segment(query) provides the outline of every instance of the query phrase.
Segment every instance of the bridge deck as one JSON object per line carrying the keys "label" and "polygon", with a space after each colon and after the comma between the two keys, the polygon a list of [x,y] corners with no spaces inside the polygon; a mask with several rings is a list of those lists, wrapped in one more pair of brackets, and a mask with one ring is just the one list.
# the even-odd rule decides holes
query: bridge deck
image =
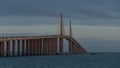
{"label": "bridge deck", "polygon": [[15,40],[20,40],[33,39],[37,39],[44,38],[42,39],[47,38],[65,38],[69,37],[67,38],[71,37],[66,35],[65,36],[55,35],[50,35],[46,36],[22,36],[10,37],[0,37],[0,41],[4,41]]}

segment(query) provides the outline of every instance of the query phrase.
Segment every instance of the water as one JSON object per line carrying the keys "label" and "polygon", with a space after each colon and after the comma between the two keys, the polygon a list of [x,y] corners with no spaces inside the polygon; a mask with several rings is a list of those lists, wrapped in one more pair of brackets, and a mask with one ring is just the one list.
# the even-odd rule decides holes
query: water
{"label": "water", "polygon": [[120,68],[120,54],[101,54],[93,55],[87,54],[83,54],[81,55],[57,55],[41,56],[31,56],[27,57],[29,56],[19,57],[4,57],[0,58],[0,68]]}

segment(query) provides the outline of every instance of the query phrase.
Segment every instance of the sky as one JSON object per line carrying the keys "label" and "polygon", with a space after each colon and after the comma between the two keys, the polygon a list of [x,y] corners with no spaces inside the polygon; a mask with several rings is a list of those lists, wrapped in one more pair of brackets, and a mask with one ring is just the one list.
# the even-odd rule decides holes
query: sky
{"label": "sky", "polygon": [[73,37],[75,37],[84,48],[88,51],[109,52],[120,52],[120,10],[119,8],[120,4],[120,0],[0,0],[0,35],[7,35],[7,33],[12,34],[35,34],[39,35],[50,34],[57,34],[58,32],[58,24],[60,20],[59,17],[60,12],[64,13],[63,14],[65,28],[67,34],[69,20],[72,20],[73,33]]}

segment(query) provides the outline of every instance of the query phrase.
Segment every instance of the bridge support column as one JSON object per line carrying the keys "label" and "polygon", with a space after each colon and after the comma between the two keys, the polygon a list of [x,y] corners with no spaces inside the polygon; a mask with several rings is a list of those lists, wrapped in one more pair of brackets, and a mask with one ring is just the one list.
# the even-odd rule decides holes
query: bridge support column
{"label": "bridge support column", "polygon": [[74,53],[78,53],[78,46],[74,44]]}
{"label": "bridge support column", "polygon": [[48,47],[47,40],[47,39],[43,39],[43,54],[47,54],[48,50],[48,48],[47,45]]}
{"label": "bridge support column", "polygon": [[34,47],[35,43],[34,45],[34,39],[31,39],[31,55],[34,55]]}
{"label": "bridge support column", "polygon": [[79,51],[80,49],[78,45],[77,45],[76,49],[77,49],[76,53],[81,53]]}
{"label": "bridge support column", "polygon": [[1,47],[2,47],[1,43],[3,42],[0,41],[0,58],[1,56],[2,48]]}
{"label": "bridge support column", "polygon": [[38,55],[42,54],[42,39],[38,39]]}
{"label": "bridge support column", "polygon": [[56,37],[54,40],[54,54],[57,54],[57,51],[58,47],[57,49],[58,43],[58,39]]}
{"label": "bridge support column", "polygon": [[18,56],[20,56],[20,40],[17,40],[17,44],[18,48],[17,47],[18,52]]}
{"label": "bridge support column", "polygon": [[62,54],[63,54],[63,38],[59,38],[59,53]]}
{"label": "bridge support column", "polygon": [[26,55],[25,54],[25,40],[22,40],[22,56]]}
{"label": "bridge support column", "polygon": [[48,38],[47,40],[48,50],[48,54],[51,54],[51,45],[52,47],[51,42],[51,38]]}
{"label": "bridge support column", "polygon": [[26,50],[27,56],[30,56],[30,40],[26,40]]}
{"label": "bridge support column", "polygon": [[12,56],[16,56],[16,49],[14,48],[16,48],[15,44],[15,40],[13,40],[12,43]]}
{"label": "bridge support column", "polygon": [[41,39],[41,54],[43,54],[43,39]]}
{"label": "bridge support column", "polygon": [[35,39],[35,55],[39,54],[38,53],[37,50],[38,52],[38,41],[39,40]]}
{"label": "bridge support column", "polygon": [[79,49],[78,45],[75,45],[72,41],[72,53],[80,53],[78,52],[79,50]]}
{"label": "bridge support column", "polygon": [[53,37],[51,40],[51,53],[54,54],[55,54],[55,42]]}
{"label": "bridge support column", "polygon": [[46,53],[48,56],[49,52],[49,45],[48,41],[49,41],[47,37],[46,42]]}
{"label": "bridge support column", "polygon": [[37,39],[37,55],[40,55],[40,39]]}
{"label": "bridge support column", "polygon": [[73,42],[72,43],[72,53],[75,53],[76,49],[75,51],[75,48],[76,47]]}
{"label": "bridge support column", "polygon": [[48,41],[49,47],[48,45],[49,50],[49,54],[53,54],[54,53],[53,50],[54,46],[53,48],[54,44],[53,46],[53,38],[49,38],[51,39],[48,39]]}
{"label": "bridge support column", "polygon": [[0,56],[4,56],[4,41],[3,41],[1,42],[0,43]]}
{"label": "bridge support column", "polygon": [[45,50],[46,46],[45,47],[46,39],[43,39],[43,54],[45,54]]}
{"label": "bridge support column", "polygon": [[68,41],[69,43],[68,47],[69,45],[69,54],[72,54],[72,41],[68,40],[70,41]]}
{"label": "bridge support column", "polygon": [[36,47],[37,51],[37,55],[39,55],[40,48],[39,45],[39,39],[37,39],[36,41],[37,43],[37,47],[36,45],[37,49]]}
{"label": "bridge support column", "polygon": [[48,53],[46,54],[56,54],[57,52],[57,45],[58,43],[57,38],[48,38],[46,44],[47,42],[47,48],[48,52],[47,50]]}
{"label": "bridge support column", "polygon": [[51,40],[51,53],[54,54],[55,54],[55,42],[53,37]]}
{"label": "bridge support column", "polygon": [[53,49],[54,49],[53,38],[50,38],[49,41],[49,52],[50,54],[54,54]]}
{"label": "bridge support column", "polygon": [[6,50],[7,56],[10,56],[10,41],[6,41]]}

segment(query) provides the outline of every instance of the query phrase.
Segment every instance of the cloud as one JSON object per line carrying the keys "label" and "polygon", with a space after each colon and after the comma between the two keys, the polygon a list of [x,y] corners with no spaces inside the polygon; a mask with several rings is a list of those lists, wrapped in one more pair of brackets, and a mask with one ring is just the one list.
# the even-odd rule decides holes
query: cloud
{"label": "cloud", "polygon": [[13,25],[15,26],[19,25],[20,26],[21,25],[26,26],[37,25],[41,25],[45,24],[50,25],[51,24],[52,25],[60,23],[59,22],[58,18],[52,17],[33,17],[19,16],[6,16],[8,17],[5,16],[3,17],[1,17],[0,20],[0,26],[13,26]]}
{"label": "cloud", "polygon": [[[43,23],[44,21],[44,24],[49,24],[50,19],[53,18],[55,18],[51,20],[55,20],[55,21],[51,21],[51,23],[56,21],[59,15],[60,12],[63,12],[64,16],[64,18],[75,20],[75,19],[80,20],[75,23],[75,21],[74,20],[74,24],[91,25],[111,25],[115,24],[118,25],[120,24],[120,20],[117,19],[120,19],[120,12],[119,8],[120,4],[119,5],[120,1],[118,0],[74,0],[76,1],[70,0],[59,0],[61,1],[53,0],[0,0],[0,26],[5,25],[34,25],[38,24],[38,25]],[[45,22],[45,18],[46,16],[46,20]],[[35,19],[36,17],[37,19],[37,20]],[[52,18],[47,18],[50,17]]]}
{"label": "cloud", "polygon": [[73,35],[75,36],[76,34],[76,38],[79,37],[85,39],[83,38],[90,39],[97,39],[105,41],[108,40],[117,40],[115,41],[120,40],[120,27],[112,26],[89,26],[81,25],[83,26],[75,25],[73,27]]}
{"label": "cloud", "polygon": [[5,1],[6,0],[0,2],[1,3],[0,6],[1,6],[0,9],[1,10],[0,13],[1,16],[53,16],[57,15],[52,12],[50,11],[52,10],[48,10],[52,7],[49,8],[48,6],[50,6],[50,4],[48,5],[46,4],[47,2],[36,0],[13,0]]}
{"label": "cloud", "polygon": [[[86,39],[97,39],[105,41],[107,40],[112,41],[112,40],[116,41],[114,40],[118,41],[119,40],[120,42],[120,27],[108,26],[92,26],[78,25],[74,25],[72,26],[73,28],[73,37],[77,38]],[[43,32],[44,33],[49,33],[47,34],[51,33],[49,34],[54,33],[58,33],[58,25],[34,25],[34,26],[32,25],[30,26],[1,26],[0,29],[0,33],[38,33],[38,34]],[[68,26],[65,26],[65,31],[68,35],[67,30]]]}
{"label": "cloud", "polygon": [[[104,12],[104,8],[106,9],[110,9],[110,11],[113,9],[119,12],[118,9],[120,8],[116,8],[116,6],[120,6],[117,0],[116,1],[112,0],[108,1],[110,0],[103,1],[105,0],[98,1],[94,0],[91,1],[87,0],[82,1],[84,0],[80,0],[72,1],[74,0],[69,0],[69,3],[68,1],[60,0],[62,1],[50,0],[52,1],[46,0],[1,0],[0,3],[0,15],[6,16],[10,16],[8,15],[13,16],[57,16],[57,12],[58,13],[62,11],[65,12],[66,16],[67,15],[71,14],[72,15],[70,12],[71,9],[74,12],[72,13],[77,13],[75,12],[82,14],[80,15],[85,14],[87,16],[103,17],[105,16],[109,17],[109,14],[106,12]],[[99,9],[100,10],[95,10],[95,9]],[[108,5],[110,6],[107,6]]]}
{"label": "cloud", "polygon": [[[94,19],[99,18],[100,19],[102,18],[102,19],[117,19],[120,18],[120,13],[118,13],[118,14],[117,13],[111,12],[110,11],[100,10],[100,9],[92,9],[92,8],[81,8],[73,11],[74,12],[76,13],[76,16],[80,17],[80,18],[89,18],[90,19],[90,18],[94,18]],[[83,15],[81,16],[81,15]],[[117,14],[117,15],[116,15]],[[83,16],[83,17],[82,17]]]}
{"label": "cloud", "polygon": [[[5,26],[20,25],[26,26],[35,25],[44,25],[42,24],[51,25],[55,25],[59,23],[60,21],[61,20],[57,17],[42,17],[44,16],[40,17],[33,17],[19,16],[4,16],[0,17],[0,26]],[[79,18],[75,19],[73,17],[72,22],[72,24],[75,25],[95,25],[93,26],[97,25],[112,26],[120,26],[120,19],[83,19]],[[64,20],[64,24],[67,25],[68,25],[69,21],[71,18],[67,18],[63,17],[65,18],[62,20]]]}
{"label": "cloud", "polygon": [[119,46],[120,42],[118,41],[113,41],[115,40],[109,41],[110,40],[104,41],[106,40],[92,39],[78,39],[84,48],[89,52],[115,52],[119,53],[120,51],[120,44]]}

